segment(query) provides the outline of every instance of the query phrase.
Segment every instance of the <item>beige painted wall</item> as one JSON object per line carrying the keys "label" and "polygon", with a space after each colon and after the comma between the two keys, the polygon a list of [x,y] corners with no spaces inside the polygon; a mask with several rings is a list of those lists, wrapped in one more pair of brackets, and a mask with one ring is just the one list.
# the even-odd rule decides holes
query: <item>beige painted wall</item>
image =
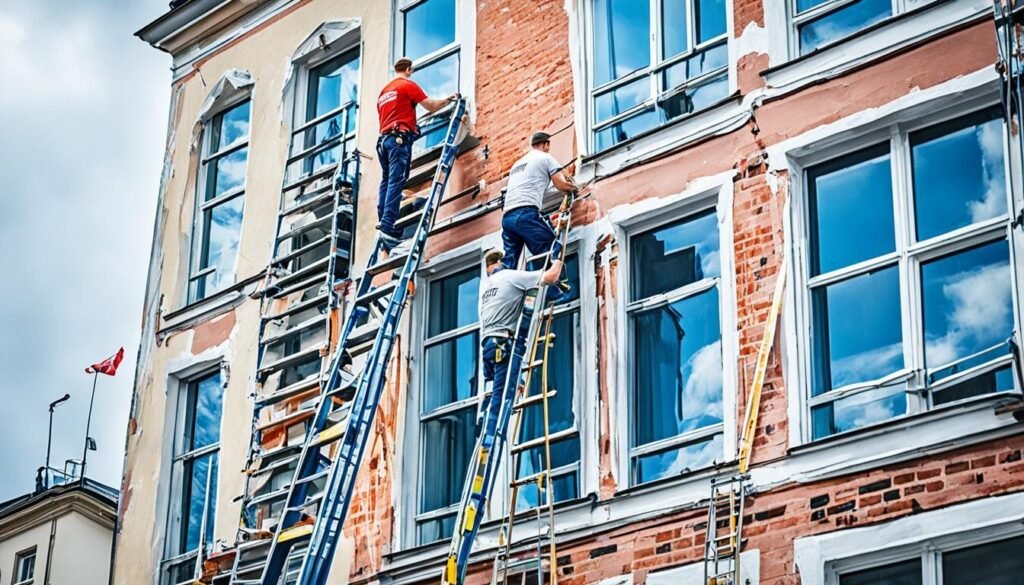
{"label": "beige painted wall", "polygon": [[[229,69],[247,69],[255,80],[252,104],[249,157],[237,276],[239,281],[262,272],[270,258],[291,122],[283,119],[282,96],[290,59],[297,47],[325,21],[360,17],[362,45],[358,142],[361,151],[373,153],[377,134],[375,104],[378,89],[389,79],[390,3],[379,0],[311,0],[201,62],[195,73],[178,82],[171,111],[171,171],[166,184],[158,222],[163,225],[163,241],[156,244],[154,261],[162,260],[158,290],[163,314],[180,308],[184,300],[195,187],[192,138],[202,103],[221,76]],[[129,435],[125,480],[126,502],[115,564],[115,585],[139,585],[157,582],[167,513],[172,414],[169,398],[176,389],[175,373],[204,362],[224,361],[230,370],[224,402],[215,538],[234,543],[241,503],[231,501],[243,491],[246,454],[249,444],[257,338],[258,301],[247,300],[235,310],[235,325],[227,342],[193,356],[194,332],[185,331],[167,336],[152,346],[152,353],[141,357],[142,370],[136,390],[135,431]],[[364,185],[377,186],[380,173],[374,161],[364,165]],[[332,581],[342,583],[350,553],[335,557],[339,570],[332,571]],[[374,203],[372,189],[362,189],[368,205]],[[362,227],[364,234],[373,229],[372,221]]]}
{"label": "beige painted wall", "polygon": [[[17,535],[0,542],[0,583],[10,584],[16,554],[35,545],[37,553],[33,585],[107,585],[112,532],[110,526],[104,526],[76,512],[72,511],[54,519],[45,521],[24,531]],[[56,523],[50,578],[48,582],[44,580],[49,552],[49,542],[53,522]]]}

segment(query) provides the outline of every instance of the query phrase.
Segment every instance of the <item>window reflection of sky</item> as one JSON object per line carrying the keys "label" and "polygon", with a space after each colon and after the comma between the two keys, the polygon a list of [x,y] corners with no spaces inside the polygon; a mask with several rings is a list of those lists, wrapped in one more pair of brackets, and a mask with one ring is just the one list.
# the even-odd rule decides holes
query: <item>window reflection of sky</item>
{"label": "window reflection of sky", "polygon": [[862,275],[817,290],[814,296],[816,322],[827,326],[827,339],[818,341],[815,363],[816,372],[814,390],[815,395],[851,384],[879,379],[903,367],[903,357],[898,267],[892,267]]}
{"label": "window reflection of sky", "polygon": [[713,210],[690,218],[681,222],[637,236],[631,242],[631,263],[638,268],[633,271],[633,301],[678,288],[705,278],[717,277],[720,273],[719,236],[717,227],[717,216]]}
{"label": "window reflection of sky", "polygon": [[806,54],[818,48],[841,39],[870,26],[892,14],[892,5],[891,0],[858,0],[800,27],[799,33],[801,54]]}
{"label": "window reflection of sky", "polygon": [[244,185],[247,165],[248,146],[217,159],[211,163],[214,183],[213,188],[207,192],[207,200],[213,199]]}
{"label": "window reflection of sky", "polygon": [[218,126],[215,130],[215,136],[211,149],[211,153],[225,148],[248,137],[249,133],[251,101],[247,101],[225,112],[219,116]]}
{"label": "window reflection of sky", "polygon": [[416,60],[454,42],[455,38],[455,0],[427,0],[410,9],[405,12],[404,49],[404,56]]}
{"label": "window reflection of sky", "polygon": [[887,144],[880,148],[872,148],[808,170],[808,178],[811,184],[812,256],[812,275],[822,274],[895,251],[895,237],[890,159]]}
{"label": "window reflection of sky", "polygon": [[724,456],[723,434],[717,434],[706,441],[692,444],[682,447],[639,457],[635,460],[634,469],[634,482],[640,484],[667,477],[678,475],[690,470],[694,470],[709,466]]}
{"label": "window reflection of sky", "polygon": [[451,403],[467,399],[475,395],[477,388],[477,359],[479,344],[476,331],[430,346],[426,349],[425,362],[426,376],[422,412],[426,413]]}
{"label": "window reflection of sky", "polygon": [[215,207],[209,212],[210,218],[208,228],[208,248],[203,268],[212,266],[217,269],[206,279],[206,294],[211,294],[233,283],[243,212],[243,197],[237,197]]}
{"label": "window reflection of sky", "polygon": [[205,534],[205,542],[212,542],[213,524],[215,517],[216,491],[216,484],[218,471],[216,457],[218,456],[214,453],[196,459],[191,462],[191,470],[188,489],[189,497],[183,512],[183,547],[178,554],[198,549],[203,520],[203,514],[206,504],[206,492],[208,477],[212,466],[212,475],[209,479],[210,487],[210,507]]}
{"label": "window reflection of sky", "polygon": [[905,382],[895,384],[851,395],[812,409],[813,437],[818,438],[863,427],[885,421],[906,413],[907,405],[906,401]]}
{"label": "window reflection of sky", "polygon": [[650,3],[632,0],[594,0],[594,43],[595,57],[594,61],[595,85],[599,85],[621,77],[633,71],[647,67],[650,63]]}
{"label": "window reflection of sky", "polygon": [[635,366],[633,421],[635,441],[633,446],[639,446],[721,422],[723,418],[722,401],[722,359],[718,313],[719,297],[717,287],[660,308],[645,311],[636,317],[634,328]]}
{"label": "window reflection of sky", "polygon": [[1007,210],[1007,202],[1002,119],[993,117],[993,111],[911,135],[917,238],[924,240],[961,227],[1005,214]]}
{"label": "window reflection of sky", "polygon": [[220,374],[216,373],[195,383],[195,408],[193,420],[194,427],[192,431],[193,439],[191,449],[196,449],[219,442],[223,399],[223,391]]}
{"label": "window reflection of sky", "polygon": [[429,297],[428,336],[432,337],[474,323],[478,320],[479,271],[474,268],[430,283]]}
{"label": "window reflection of sky", "polygon": [[475,445],[475,424],[476,408],[471,406],[426,422],[422,424],[421,444],[423,468],[430,472],[421,474],[420,512],[427,512],[447,507],[458,502],[462,494],[463,480]]}
{"label": "window reflection of sky", "polygon": [[1007,339],[1012,334],[1013,324],[1008,244],[1001,240],[925,264],[921,268],[922,278],[926,366],[930,369],[939,367],[992,346]]}

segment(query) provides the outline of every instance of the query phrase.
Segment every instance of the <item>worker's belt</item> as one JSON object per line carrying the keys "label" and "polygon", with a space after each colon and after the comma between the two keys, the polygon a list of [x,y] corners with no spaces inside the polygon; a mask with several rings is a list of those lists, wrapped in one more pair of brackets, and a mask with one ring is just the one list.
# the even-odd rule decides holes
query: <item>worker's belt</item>
{"label": "worker's belt", "polygon": [[504,340],[511,339],[512,335],[511,331],[507,331],[503,332],[495,333],[488,334],[483,338],[485,342],[487,339]]}
{"label": "worker's belt", "polygon": [[405,138],[413,140],[419,136],[419,132],[418,128],[408,129],[403,126],[395,125],[389,129],[381,132],[380,139],[382,139],[388,136],[393,136]]}

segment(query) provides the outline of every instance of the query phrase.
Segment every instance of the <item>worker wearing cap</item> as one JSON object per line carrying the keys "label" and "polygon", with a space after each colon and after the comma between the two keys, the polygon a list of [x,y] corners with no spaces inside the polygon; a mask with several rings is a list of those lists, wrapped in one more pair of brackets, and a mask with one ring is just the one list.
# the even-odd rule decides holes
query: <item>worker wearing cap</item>
{"label": "worker wearing cap", "polygon": [[[554,260],[547,270],[525,271],[505,268],[502,262],[504,251],[494,248],[485,254],[486,277],[480,285],[479,314],[481,326],[483,368],[485,381],[492,381],[492,393],[486,417],[488,435],[494,431],[503,399],[509,357],[512,351],[512,342],[516,334],[517,323],[522,310],[525,296],[529,289],[542,285],[551,285],[559,280],[563,264],[561,260]],[[517,342],[525,344],[525,339]]]}
{"label": "worker wearing cap", "polygon": [[560,191],[567,192],[576,190],[576,185],[565,173],[557,160],[550,153],[550,134],[536,131],[531,138],[531,150],[514,163],[510,171],[504,203],[502,223],[502,235],[504,248],[503,265],[510,269],[517,266],[524,244],[532,255],[549,252],[556,238],[555,232],[540,212],[544,197],[551,186]]}
{"label": "worker wearing cap", "polygon": [[445,99],[430,99],[418,84],[410,79],[413,72],[412,60],[403,57],[394,64],[395,78],[381,90],[377,104],[380,126],[380,134],[376,148],[383,175],[380,186],[377,209],[382,242],[390,250],[402,243],[402,232],[394,227],[398,217],[402,194],[409,175],[413,141],[420,137],[417,125],[416,106],[420,105],[430,113],[436,112],[458,96],[454,94]]}

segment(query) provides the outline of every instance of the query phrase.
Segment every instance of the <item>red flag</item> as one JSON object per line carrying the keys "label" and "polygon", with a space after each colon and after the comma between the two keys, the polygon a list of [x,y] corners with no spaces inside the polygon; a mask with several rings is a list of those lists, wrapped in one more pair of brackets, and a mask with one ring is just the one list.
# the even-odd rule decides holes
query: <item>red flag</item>
{"label": "red flag", "polygon": [[111,376],[114,376],[119,365],[123,359],[124,355],[124,349],[122,346],[115,355],[100,362],[92,365],[85,369],[85,372],[91,374],[100,373]]}

